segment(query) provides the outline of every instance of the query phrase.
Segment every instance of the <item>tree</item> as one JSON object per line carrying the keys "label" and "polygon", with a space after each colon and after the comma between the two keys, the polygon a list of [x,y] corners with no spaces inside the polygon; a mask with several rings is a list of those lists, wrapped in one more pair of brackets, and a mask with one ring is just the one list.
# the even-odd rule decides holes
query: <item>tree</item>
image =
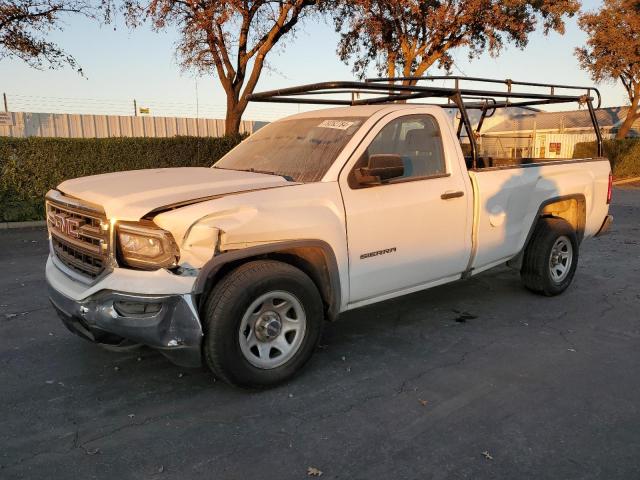
{"label": "tree", "polygon": [[495,0],[343,0],[335,16],[336,31],[342,34],[337,53],[346,64],[353,60],[354,72],[362,78],[373,61],[380,75],[384,73],[393,78],[397,69],[405,76],[421,76],[436,63],[449,71],[453,64],[452,49],[467,47],[470,59],[487,50],[496,56],[507,42],[512,43],[521,48],[527,45],[528,35],[536,29],[538,22],[542,20],[545,35],[552,30],[564,33],[564,16],[574,16],[581,4],[576,0],[511,0],[507,2]]}
{"label": "tree", "polygon": [[638,108],[640,101],[640,0],[605,0],[601,10],[597,12],[588,12],[581,15],[579,21],[580,28],[587,33],[588,39],[585,47],[575,49],[582,69],[589,71],[594,81],[598,82],[607,81],[621,81],[631,103],[624,122],[617,134],[617,138],[625,138],[629,132],[635,120],[640,119],[640,112]]}
{"label": "tree", "polygon": [[47,65],[51,68],[67,65],[77,69],[77,64],[74,58],[65,52],[56,44],[46,39],[46,35],[54,30],[62,30],[62,18],[68,14],[78,14],[90,17],[94,15],[95,9],[84,0],[0,0],[0,59],[13,57],[21,59],[31,66],[37,68],[42,68]]}
{"label": "tree", "polygon": [[134,25],[148,18],[158,31],[172,24],[178,26],[181,32],[181,39],[178,45],[178,52],[185,68],[194,67],[200,71],[216,73],[227,97],[226,114],[226,134],[238,133],[242,116],[248,104],[247,98],[254,90],[264,67],[267,55],[285,35],[289,34],[303,17],[314,10],[318,0],[282,0],[278,1],[260,0],[144,0],[129,9],[129,19]]}

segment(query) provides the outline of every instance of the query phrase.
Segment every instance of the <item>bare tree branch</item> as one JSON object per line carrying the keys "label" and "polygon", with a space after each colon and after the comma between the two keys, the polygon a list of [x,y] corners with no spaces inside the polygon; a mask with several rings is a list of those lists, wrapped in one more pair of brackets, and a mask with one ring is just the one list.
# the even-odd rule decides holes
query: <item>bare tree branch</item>
{"label": "bare tree branch", "polygon": [[227,96],[226,131],[231,134],[238,132],[241,117],[247,106],[247,97],[254,91],[263,69],[267,55],[286,35],[293,31],[305,14],[315,12],[321,0],[132,0],[132,5],[126,9],[129,13],[129,24],[136,25],[149,20],[156,29],[163,29],[170,25],[176,25],[182,34],[177,48],[184,68],[195,68],[208,73],[215,71]]}
{"label": "bare tree branch", "polygon": [[601,10],[596,12],[588,12],[581,15],[579,21],[580,28],[588,34],[586,46],[576,49],[576,55],[583,69],[587,70],[595,82],[612,81],[620,81],[628,95],[630,106],[625,121],[617,134],[618,138],[624,138],[629,132],[635,120],[640,117],[638,106],[640,102],[640,0],[604,0]]}
{"label": "bare tree branch", "polygon": [[110,9],[108,4],[94,5],[87,0],[0,0],[0,61],[4,58],[17,58],[22,60],[32,67],[40,69],[45,67],[56,68],[67,65],[81,72],[74,58],[53,42],[47,40],[47,35],[53,30],[62,30],[62,19],[69,15],[80,15],[96,19],[100,6],[104,7],[104,14],[109,15]]}

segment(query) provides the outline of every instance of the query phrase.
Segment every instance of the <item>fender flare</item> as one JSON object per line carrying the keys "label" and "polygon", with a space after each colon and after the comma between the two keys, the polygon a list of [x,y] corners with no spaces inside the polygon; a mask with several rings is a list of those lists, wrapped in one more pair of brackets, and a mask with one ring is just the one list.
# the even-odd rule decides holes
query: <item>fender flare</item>
{"label": "fender flare", "polygon": [[[509,266],[514,267],[519,269],[521,265],[524,254],[539,220],[542,216],[544,209],[549,205],[559,202],[569,200],[576,200],[579,205],[585,205],[585,215],[586,213],[586,199],[584,194],[571,194],[567,195],[554,197],[547,199],[541,203],[530,227],[522,248],[512,259],[507,262]],[[578,245],[582,242],[584,235],[586,218],[584,221],[578,224],[576,232],[578,239]]]}
{"label": "fender flare", "polygon": [[335,320],[340,312],[341,302],[341,281],[336,256],[331,246],[323,240],[286,240],[217,253],[200,270],[193,287],[193,294],[200,295],[205,293],[210,282],[224,267],[231,263],[240,263],[244,260],[263,257],[269,255],[285,254],[297,249],[321,249],[325,260],[326,271],[329,281],[329,290],[322,284],[318,285],[318,281],[314,281],[327,305],[327,314],[330,320]]}

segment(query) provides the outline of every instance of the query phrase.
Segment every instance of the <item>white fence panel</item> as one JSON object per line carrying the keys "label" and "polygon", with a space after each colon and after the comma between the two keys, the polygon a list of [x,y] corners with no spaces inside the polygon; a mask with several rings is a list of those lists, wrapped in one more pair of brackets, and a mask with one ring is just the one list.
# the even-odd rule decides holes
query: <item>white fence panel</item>
{"label": "white fence panel", "polygon": [[[105,138],[112,137],[171,137],[179,135],[184,136],[215,137],[223,136],[225,129],[224,120],[218,119],[202,119],[174,117],[128,116],[73,114],[39,113],[32,112],[8,112],[12,119],[11,125],[0,125],[0,136],[17,137]],[[241,133],[252,133],[266,123],[247,120],[241,123],[240,129]]]}

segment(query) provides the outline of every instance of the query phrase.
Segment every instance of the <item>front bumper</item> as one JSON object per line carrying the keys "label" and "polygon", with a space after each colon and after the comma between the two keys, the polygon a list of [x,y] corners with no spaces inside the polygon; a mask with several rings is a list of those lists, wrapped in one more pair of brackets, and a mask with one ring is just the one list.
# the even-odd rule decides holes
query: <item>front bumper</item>
{"label": "front bumper", "polygon": [[[194,299],[191,294],[153,295],[127,293],[111,290],[100,290],[82,299],[74,299],[61,292],[65,280],[60,278],[61,271],[53,272],[48,269],[54,265],[48,265],[47,274],[47,282],[49,297],[58,314],[68,329],[83,338],[96,343],[113,343],[122,338],[146,345],[158,350],[175,364],[187,367],[196,367],[201,365],[201,346],[203,333]],[[123,313],[121,308],[113,305],[117,302],[133,302],[139,304],[160,304],[159,312],[140,314]],[[74,281],[67,277],[69,283]]]}

